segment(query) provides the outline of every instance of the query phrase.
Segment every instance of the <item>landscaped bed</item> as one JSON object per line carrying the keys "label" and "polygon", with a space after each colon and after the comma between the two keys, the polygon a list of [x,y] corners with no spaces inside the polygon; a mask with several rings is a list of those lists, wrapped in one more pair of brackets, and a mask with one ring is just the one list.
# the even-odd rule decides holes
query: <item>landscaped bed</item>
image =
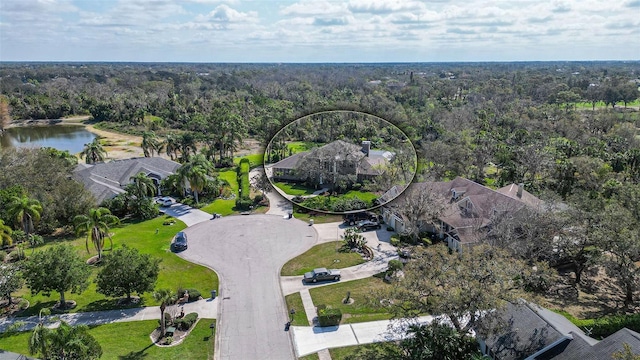
{"label": "landscaped bed", "polygon": [[335,241],[316,245],[306,252],[288,261],[283,267],[281,271],[281,276],[288,276],[303,275],[307,272],[319,267],[332,268],[344,268],[357,265],[366,262],[359,253],[351,252],[341,252],[337,251],[343,246],[343,241]]}

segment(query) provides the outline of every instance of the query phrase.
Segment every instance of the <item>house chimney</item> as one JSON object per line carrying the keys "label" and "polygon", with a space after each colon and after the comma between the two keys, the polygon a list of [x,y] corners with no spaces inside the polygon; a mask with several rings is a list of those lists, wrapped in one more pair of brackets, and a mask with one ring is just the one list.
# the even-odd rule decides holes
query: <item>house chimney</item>
{"label": "house chimney", "polygon": [[361,150],[365,155],[365,156],[369,157],[370,149],[371,145],[371,141],[364,140],[366,141],[362,141],[362,150]]}
{"label": "house chimney", "polygon": [[524,185],[523,183],[519,183],[518,186],[517,193],[517,197],[519,198],[523,197],[522,196]]}

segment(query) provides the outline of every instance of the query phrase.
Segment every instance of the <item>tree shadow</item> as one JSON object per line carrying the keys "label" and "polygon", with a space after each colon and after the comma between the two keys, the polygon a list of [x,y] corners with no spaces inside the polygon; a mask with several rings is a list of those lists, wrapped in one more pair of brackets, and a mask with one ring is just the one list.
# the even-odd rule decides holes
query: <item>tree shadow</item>
{"label": "tree shadow", "polygon": [[123,360],[136,360],[145,359],[148,355],[145,351],[156,344],[152,343],[151,343],[143,349],[138,351],[133,351],[125,355],[122,355],[118,356],[118,359]]}
{"label": "tree shadow", "polygon": [[82,311],[88,311],[86,312],[95,311],[116,310],[123,309],[138,308],[144,306],[144,300],[142,297],[139,302],[124,303],[120,301],[122,299],[103,299],[94,301],[86,305],[82,309]]}

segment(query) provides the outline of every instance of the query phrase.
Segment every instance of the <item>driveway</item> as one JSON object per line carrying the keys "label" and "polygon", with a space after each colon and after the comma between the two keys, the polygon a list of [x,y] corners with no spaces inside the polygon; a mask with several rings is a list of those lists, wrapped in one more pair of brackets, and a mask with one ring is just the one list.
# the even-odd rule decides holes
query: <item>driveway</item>
{"label": "driveway", "polygon": [[[271,190],[264,194],[269,200],[270,207],[266,214],[273,215],[279,215],[284,217],[293,211],[293,206],[291,202],[285,198],[277,191],[271,186]],[[255,177],[266,170],[262,167],[257,167],[250,170],[249,176],[251,181],[253,182]]]}
{"label": "driveway", "polygon": [[221,360],[236,359],[240,360],[265,359],[295,359],[290,333],[284,331],[284,326],[289,317],[280,286],[279,270],[285,262],[309,249],[317,241],[315,229],[302,221],[271,215],[237,215],[200,223],[185,229],[189,237],[189,248],[178,255],[189,261],[201,264],[214,269],[220,277],[220,283],[218,329],[216,333],[216,358]]}
{"label": "driveway", "polygon": [[160,210],[166,214],[174,217],[180,220],[185,223],[187,227],[189,227],[204,221],[211,219],[212,215],[201,210],[193,208],[187,205],[179,203],[176,203],[169,207],[161,207]]}

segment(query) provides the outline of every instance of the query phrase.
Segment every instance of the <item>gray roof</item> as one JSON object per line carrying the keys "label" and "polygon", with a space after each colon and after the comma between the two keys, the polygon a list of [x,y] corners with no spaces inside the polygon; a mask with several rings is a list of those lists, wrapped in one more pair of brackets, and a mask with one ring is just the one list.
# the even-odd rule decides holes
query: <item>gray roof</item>
{"label": "gray roof", "polygon": [[159,157],[144,157],[142,158],[135,158],[92,164],[79,164],[74,171],[74,177],[80,182],[92,193],[99,203],[120,193],[124,192],[124,186],[130,182],[130,178],[141,172],[148,174],[153,174],[161,179],[163,179],[172,174],[180,167],[179,163]]}
{"label": "gray roof", "polygon": [[636,354],[640,349],[640,334],[627,328],[624,328],[600,341],[596,341],[592,343],[585,341],[584,336],[574,336],[572,340],[563,348],[561,352],[557,352],[549,356],[539,357],[535,359],[562,360],[589,360],[612,359],[612,355],[623,350],[623,344],[627,343]]}

